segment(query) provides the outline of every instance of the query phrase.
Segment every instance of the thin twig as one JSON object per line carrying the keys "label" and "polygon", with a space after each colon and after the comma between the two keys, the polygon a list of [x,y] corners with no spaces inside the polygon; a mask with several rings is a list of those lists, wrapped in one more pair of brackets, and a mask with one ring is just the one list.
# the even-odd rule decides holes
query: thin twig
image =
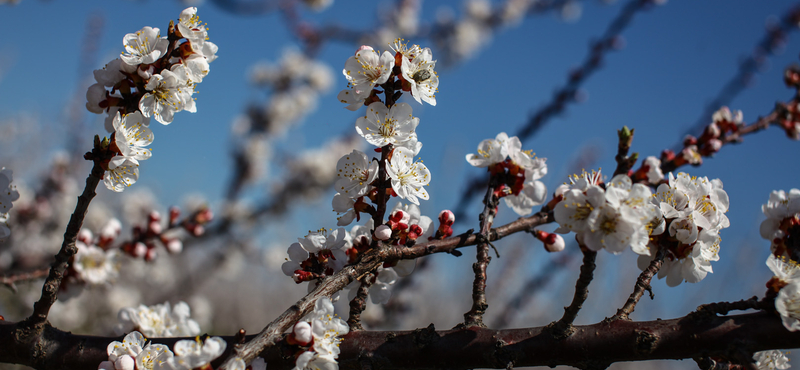
{"label": "thin twig", "polygon": [[43,286],[41,298],[34,305],[33,313],[26,320],[28,324],[35,328],[34,332],[41,333],[44,324],[47,320],[49,310],[57,298],[57,294],[70,259],[77,253],[76,240],[90,203],[96,194],[96,187],[103,177],[104,171],[99,160],[95,160],[92,170],[86,180],[86,186],[83,192],[79,197],[74,211],[67,226],[60,251],[55,256],[55,260],[51,266],[49,274]]}
{"label": "thin twig", "polygon": [[[768,115],[761,117],[752,124],[742,126],[738,128],[737,132],[724,135],[720,140],[724,146],[725,145],[742,142],[742,137],[746,135],[755,133],[767,129],[772,123],[776,123],[780,117],[786,106],[800,102],[800,100],[796,97],[786,103],[778,103],[775,107]],[[689,164],[688,162],[680,164],[676,163],[680,158],[680,153],[673,160],[663,161],[661,167],[662,172],[666,173],[674,171],[682,165]],[[703,153],[699,154],[710,158],[711,154],[706,155]]]}
{"label": "thin twig", "polygon": [[593,278],[593,273],[596,267],[595,261],[597,252],[584,248],[580,248],[583,254],[583,263],[580,269],[580,274],[575,286],[575,292],[572,301],[569,306],[565,308],[565,312],[560,320],[552,324],[552,332],[555,338],[565,338],[572,334],[573,330],[572,324],[576,318],[578,313],[582,307],[582,305],[588,297],[588,287]]}
{"label": "thin twig", "polygon": [[647,268],[640,275],[637,280],[633,291],[622,308],[620,308],[614,316],[606,320],[606,322],[616,321],[621,319],[630,321],[629,316],[634,310],[636,305],[646,290],[650,290],[650,281],[658,272],[663,264],[667,249],[665,248],[659,248],[654,259]]}
{"label": "thin twig", "polygon": [[483,315],[488,307],[485,290],[486,286],[487,274],[486,270],[491,260],[489,253],[489,232],[493,223],[497,210],[499,199],[495,194],[495,190],[498,185],[499,180],[497,176],[493,175],[490,180],[484,200],[484,209],[480,216],[480,224],[481,228],[479,233],[481,241],[476,248],[476,261],[473,265],[473,271],[475,275],[473,285],[472,298],[473,302],[470,310],[464,314],[464,326],[469,327],[475,326],[484,327],[483,319]]}
{"label": "thin twig", "polygon": [[696,311],[692,312],[689,316],[693,315],[699,317],[722,315],[727,315],[730,311],[737,310],[743,311],[751,309],[764,310],[772,307],[772,301],[768,299],[759,300],[757,296],[754,296],[749,299],[732,302],[719,302],[704,304],[697,307]]}
{"label": "thin twig", "polygon": [[634,129],[630,129],[626,126],[617,131],[619,140],[618,147],[618,151],[615,157],[617,164],[617,166],[614,172],[614,176],[621,174],[627,174],[634,165],[638,157],[637,152],[630,156],[628,154],[631,147],[634,134]]}
{"label": "thin twig", "polygon": [[357,290],[356,296],[350,301],[349,305],[350,309],[347,323],[351,331],[363,330],[361,323],[361,314],[366,307],[366,300],[369,292],[369,288],[371,287],[374,274],[367,274],[360,280],[360,284]]}
{"label": "thin twig", "polygon": [[16,283],[31,280],[37,279],[48,275],[51,267],[46,267],[31,271],[30,271],[11,274],[0,277],[0,283],[1,283],[10,289],[15,293],[17,293]]}
{"label": "thin twig", "polygon": [[[591,43],[587,54],[580,67],[570,72],[564,85],[554,92],[549,102],[537,110],[516,133],[520,140],[524,140],[532,136],[542,128],[551,119],[564,112],[568,104],[579,101],[576,97],[582,85],[602,66],[602,62],[607,53],[618,48],[620,35],[631,23],[635,15],[651,7],[654,1],[649,0],[632,0],[624,6],[620,12],[609,24],[600,39]],[[466,186],[463,191],[454,212],[457,221],[465,218],[465,213],[470,200],[479,193],[483,184],[478,177],[464,182]]]}
{"label": "thin twig", "polygon": [[768,63],[768,57],[780,52],[782,44],[786,43],[788,34],[798,28],[797,24],[800,19],[800,6],[795,5],[785,13],[778,24],[767,25],[766,33],[754,47],[751,55],[740,61],[737,72],[720,90],[717,94],[707,105],[693,125],[681,136],[681,140],[686,136],[702,130],[709,123],[712,116],[720,107],[728,105],[737,96],[749,86],[753,77]]}

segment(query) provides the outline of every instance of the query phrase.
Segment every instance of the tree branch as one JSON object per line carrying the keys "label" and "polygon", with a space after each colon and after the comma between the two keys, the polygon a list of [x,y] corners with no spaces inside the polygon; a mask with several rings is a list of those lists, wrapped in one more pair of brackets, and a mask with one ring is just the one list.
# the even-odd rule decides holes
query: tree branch
{"label": "tree branch", "polygon": [[[549,366],[566,365],[581,368],[603,368],[615,362],[666,359],[689,359],[713,356],[736,357],[735,351],[755,352],[764,350],[800,347],[800,332],[788,332],[777,316],[767,313],[750,314],[722,317],[712,317],[696,320],[686,317],[677,319],[636,322],[621,320],[584,326],[575,326],[573,335],[564,340],[559,340],[548,334],[545,327],[496,330],[475,327],[441,331],[422,329],[411,331],[356,331],[345,336],[340,348],[339,369],[359,369],[362,359],[371,358],[372,366],[387,370],[437,368],[459,369],[478,368],[504,368],[510,363],[516,366]],[[79,369],[96,368],[99,363],[107,359],[106,347],[112,341],[120,338],[75,335],[47,326],[36,355],[29,344],[16,340],[21,324],[0,321],[0,362],[21,364],[40,369]],[[272,370],[291,369],[294,365],[294,359],[281,356],[280,346],[271,346],[261,353]],[[155,343],[161,343],[172,347],[176,341],[184,338],[150,338]],[[236,336],[223,337],[228,343],[226,354],[233,352]],[[740,348],[731,348],[731,343],[738,343]]]}
{"label": "tree branch", "polygon": [[74,211],[67,226],[60,251],[55,256],[55,260],[51,266],[49,274],[43,286],[41,298],[35,303],[33,312],[26,322],[33,328],[36,334],[41,333],[43,324],[47,321],[49,310],[57,298],[57,294],[71,257],[77,253],[76,240],[90,203],[96,194],[96,187],[103,177],[104,171],[100,164],[99,160],[95,160],[92,170],[86,180],[86,186],[83,192],[79,197]]}

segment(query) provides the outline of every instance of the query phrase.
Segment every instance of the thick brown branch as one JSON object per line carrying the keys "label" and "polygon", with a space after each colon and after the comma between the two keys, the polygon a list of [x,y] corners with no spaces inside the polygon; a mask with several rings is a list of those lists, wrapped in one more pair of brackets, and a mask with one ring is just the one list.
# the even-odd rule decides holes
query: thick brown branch
{"label": "thick brown branch", "polygon": [[[767,313],[750,314],[694,320],[687,318],[641,322],[619,320],[614,322],[575,327],[573,335],[564,340],[555,339],[542,327],[505,330],[493,330],[476,327],[442,331],[423,329],[412,331],[359,331],[348,334],[341,345],[341,353],[338,360],[340,369],[359,369],[364,358],[371,358],[373,368],[392,369],[432,369],[505,368],[510,362],[517,366],[548,366],[565,365],[583,368],[603,367],[615,362],[663,359],[687,359],[707,357],[734,357],[730,343],[739,343],[739,349],[750,353],[762,350],[796,348],[800,347],[800,332],[788,332],[777,316]],[[121,338],[98,337],[74,335],[45,325],[44,339],[34,357],[34,351],[28,344],[17,341],[20,324],[0,321],[0,362],[22,364],[41,369],[81,369],[96,368],[99,363],[107,359],[106,347],[110,342]],[[262,353],[271,370],[294,368],[294,358],[282,357],[279,346],[272,346]],[[177,340],[190,338],[152,338],[153,342],[165,344],[172,347]],[[237,337],[224,337],[228,342],[228,354],[232,351]]]}
{"label": "thick brown branch", "polygon": [[620,319],[629,320],[629,316],[634,310],[636,305],[646,290],[650,290],[650,282],[655,275],[660,269],[663,264],[664,259],[666,255],[666,249],[660,247],[654,259],[647,268],[640,275],[637,280],[633,291],[625,303],[609,321],[615,321]]}
{"label": "thick brown branch", "polygon": [[96,187],[103,177],[104,171],[98,161],[96,160],[90,174],[86,180],[86,186],[83,192],[79,197],[74,211],[67,226],[60,251],[55,255],[55,260],[51,266],[49,274],[43,286],[41,298],[35,303],[33,312],[27,320],[36,333],[40,333],[43,325],[47,320],[48,313],[55,300],[70,259],[77,251],[76,242],[77,236],[82,226],[85,215],[92,200],[96,194]]}
{"label": "thick brown branch", "polygon": [[[312,310],[317,299],[325,296],[329,296],[378,267],[384,261],[403,259],[411,259],[434,253],[451,252],[456,249],[464,246],[477,244],[478,237],[473,234],[466,234],[441,240],[434,240],[427,243],[421,243],[409,248],[402,247],[386,248],[376,248],[366,253],[358,264],[346,267],[341,271],[323,281],[318,287],[288,309],[260,332],[253,340],[241,346],[236,346],[237,356],[248,362],[255,358],[260,351],[275,344],[280,338],[282,333],[290,328],[294,323]],[[545,223],[552,222],[553,217],[551,213],[540,212],[531,216],[519,219],[503,226],[490,230],[488,240],[493,241],[517,232],[523,231]],[[231,357],[223,366],[230,366]]]}

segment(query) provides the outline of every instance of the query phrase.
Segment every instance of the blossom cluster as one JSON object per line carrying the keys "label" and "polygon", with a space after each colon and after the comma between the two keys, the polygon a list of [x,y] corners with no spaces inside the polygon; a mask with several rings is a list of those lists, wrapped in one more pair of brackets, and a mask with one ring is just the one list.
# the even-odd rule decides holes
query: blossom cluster
{"label": "blossom cluster", "polygon": [[791,189],[788,193],[782,190],[777,190],[772,192],[767,203],[761,206],[766,218],[762,223],[760,228],[761,236],[770,241],[772,251],[766,263],[775,276],[766,284],[769,288],[778,293],[775,302],[775,308],[781,316],[784,326],[791,331],[800,330],[800,267],[795,259],[797,252],[790,247],[790,235],[795,233],[800,223],[800,189]]}
{"label": "blossom cluster", "polygon": [[[210,337],[203,339],[197,337],[193,340],[181,340],[176,342],[172,351],[168,346],[147,341],[139,331],[133,331],[125,336],[122,342],[116,341],[110,343],[107,348],[108,360],[100,363],[98,370],[186,370],[202,368],[210,368],[210,363],[224,353],[227,343],[220,337]],[[251,363],[253,370],[262,370],[267,368],[263,358],[258,358]],[[246,365],[243,360],[237,358],[233,365],[232,369],[245,370]]]}
{"label": "blossom cluster", "polygon": [[86,108],[96,114],[107,113],[106,128],[112,135],[110,150],[114,155],[104,166],[107,171],[103,183],[113,191],[120,192],[137,181],[139,174],[139,161],[147,159],[151,156],[150,150],[145,148],[153,142],[153,134],[148,126],[151,117],[165,125],[171,123],[176,112],[183,111],[196,112],[193,94],[197,84],[202,82],[209,71],[209,63],[216,59],[217,46],[208,40],[207,29],[197,15],[197,8],[191,7],[181,12],[176,27],[170,27],[168,36],[161,36],[159,29],[147,26],[134,33],[127,34],[123,39],[125,50],[118,59],[111,61],[102,69],[93,71],[96,83],[88,88]]}
{"label": "blossom cluster", "polygon": [[[391,150],[387,157],[386,170],[391,186],[390,196],[397,196],[419,206],[419,199],[430,199],[424,187],[430,183],[430,172],[421,160],[414,160],[421,150],[422,144],[418,139],[415,131],[419,123],[419,118],[413,117],[412,107],[406,103],[392,103],[389,99],[396,100],[404,91],[409,92],[418,103],[425,102],[436,105],[435,94],[439,85],[438,75],[434,70],[435,64],[430,49],[415,45],[409,46],[398,38],[393,45],[394,54],[386,50],[380,55],[371,46],[362,46],[346,61],[343,73],[351,87],[341,91],[337,98],[351,110],[356,110],[364,105],[368,106],[366,114],[356,120],[356,131],[370,144],[380,148],[375,150]],[[377,190],[378,165],[363,152],[356,150],[340,159],[337,168],[336,196],[333,201],[333,208],[339,215],[338,226],[349,225],[355,219],[360,219],[360,213],[374,213],[374,208],[366,203],[366,198],[376,204],[378,195]],[[387,102],[382,102],[377,95],[382,92],[386,94]]]}
{"label": "blossom cluster", "polygon": [[786,355],[789,354],[778,350],[768,350],[754,353],[753,358],[755,361],[755,365],[758,370],[784,370],[790,368],[789,359]]}
{"label": "blossom cluster", "polygon": [[298,347],[295,370],[311,369],[338,369],[338,364],[336,360],[340,352],[339,345],[342,339],[340,337],[346,335],[349,331],[349,327],[346,322],[335,315],[333,304],[329,298],[323,297],[316,301],[314,311],[295,324],[292,331],[287,337],[287,342]]}
{"label": "blossom cluster", "polygon": [[8,212],[13,206],[12,202],[19,199],[19,192],[17,191],[15,186],[11,185],[13,178],[13,171],[4,167],[0,169],[0,242],[10,236],[10,230],[7,224],[8,220]]}
{"label": "blossom cluster", "polygon": [[763,238],[771,242],[771,248],[773,253],[779,256],[783,256],[792,257],[788,249],[788,239],[792,230],[800,226],[800,190],[796,189],[792,189],[788,192],[781,190],[772,191],[766,204],[762,205],[762,211],[767,218],[760,224],[760,233]]}
{"label": "blossom cluster", "polygon": [[200,327],[196,321],[190,318],[191,312],[189,305],[182,301],[171,307],[168,302],[151,306],[141,305],[137,307],[129,307],[121,309],[118,314],[119,324],[113,329],[119,334],[130,332],[135,330],[142,333],[148,337],[170,337],[195,336],[200,334]]}
{"label": "blossom cluster", "polygon": [[76,242],[77,251],[70,266],[71,271],[78,280],[90,285],[99,285],[108,283],[113,281],[119,276],[120,260],[119,250],[115,248],[111,248],[112,243],[119,235],[121,231],[121,223],[116,219],[112,217],[101,229],[99,235],[95,236],[87,229],[81,229],[78,235]]}
{"label": "blossom cluster", "polygon": [[724,143],[725,139],[738,134],[740,128],[744,125],[742,111],[731,111],[728,107],[723,106],[712,115],[712,122],[704,128],[703,134],[699,137],[688,135],[684,138],[683,145],[683,149],[677,154],[671,150],[664,150],[661,154],[660,161],[665,163],[669,162],[674,169],[687,164],[695,166],[702,164],[702,158],[710,156],[719,151]]}
{"label": "blossom cluster", "polygon": [[207,206],[202,206],[181,221],[181,210],[177,207],[170,207],[166,227],[162,223],[162,215],[156,211],[152,211],[148,214],[145,226],[134,226],[132,230],[132,238],[121,244],[121,250],[126,254],[135,258],[141,258],[149,262],[157,258],[157,243],[162,245],[169,253],[174,254],[180,253],[183,249],[183,236],[187,233],[193,236],[201,236],[205,231],[205,225],[213,219],[213,213]]}
{"label": "blossom cluster", "polygon": [[499,198],[503,198],[507,206],[511,208],[518,214],[522,216],[530,214],[534,206],[542,204],[547,196],[547,190],[545,184],[538,180],[547,174],[546,158],[538,158],[529,150],[523,150],[519,138],[515,136],[509,137],[505,132],[501,132],[493,139],[485,139],[478,145],[477,154],[467,154],[466,161],[473,166],[488,169],[492,176],[500,179],[500,184],[495,189],[495,195]]}
{"label": "blossom cluster", "polygon": [[346,264],[347,258],[343,248],[346,243],[347,233],[342,227],[335,230],[322,228],[316,231],[311,231],[303,238],[298,238],[298,242],[292,244],[287,251],[289,258],[281,267],[284,274],[293,278],[296,283],[321,279],[338,271]]}
{"label": "blossom cluster", "polygon": [[730,226],[726,214],[729,203],[727,193],[723,190],[721,181],[694,177],[680,172],[677,177],[670,173],[668,181],[659,185],[654,194],[648,185],[634,183],[627,174],[617,175],[607,183],[603,183],[601,172],[592,172],[573,177],[570,184],[561,185],[556,191],[557,203],[554,209],[555,220],[560,226],[557,232],[565,233],[573,230],[580,243],[591,250],[605,249],[613,253],[620,253],[629,247],[640,256],[639,265],[642,269],[646,268],[659,250],[664,248],[666,255],[663,266],[659,272],[659,278],[666,278],[668,286],[675,286],[684,281],[699,282],[712,270],[710,263],[719,259],[719,230]]}

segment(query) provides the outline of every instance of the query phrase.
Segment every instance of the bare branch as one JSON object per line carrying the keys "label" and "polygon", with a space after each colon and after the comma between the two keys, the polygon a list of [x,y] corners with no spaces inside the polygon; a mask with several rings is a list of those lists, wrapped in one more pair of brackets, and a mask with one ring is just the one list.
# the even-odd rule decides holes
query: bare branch
{"label": "bare branch", "polygon": [[71,257],[75,255],[77,251],[76,242],[77,236],[82,226],[85,215],[92,200],[96,194],[96,187],[103,177],[104,171],[99,160],[95,160],[94,165],[86,181],[86,186],[83,192],[79,197],[74,211],[67,226],[60,251],[55,255],[55,260],[51,266],[49,274],[43,286],[41,298],[34,305],[34,310],[30,317],[25,321],[34,328],[36,333],[41,333],[44,324],[47,320],[49,310],[57,298],[57,294]]}
{"label": "bare branch", "polygon": [[[777,316],[767,312],[723,317],[711,317],[696,321],[687,317],[677,319],[636,322],[621,320],[613,322],[574,327],[574,334],[565,340],[559,340],[548,334],[545,327],[496,330],[475,327],[441,331],[434,331],[432,327],[410,331],[355,331],[345,336],[340,348],[339,369],[359,369],[364,358],[371,358],[372,366],[387,370],[444,368],[455,369],[482,368],[505,368],[510,362],[515,366],[549,366],[566,365],[581,368],[603,368],[615,362],[663,359],[687,359],[707,357],[719,357],[734,358],[738,350],[750,353],[770,349],[793,348],[800,346],[800,332],[788,332]],[[100,337],[75,335],[47,326],[37,351],[17,339],[20,334],[20,323],[0,322],[0,362],[17,363],[40,369],[77,369],[96,368],[98,364],[108,358],[106,347],[110,342],[122,338]],[[294,358],[281,356],[280,346],[268,346],[265,351],[256,354],[264,357],[271,370],[294,368]],[[173,346],[176,341],[188,338],[150,338],[153,342]],[[236,343],[236,336],[223,337],[228,343],[227,353],[232,353]],[[739,349],[731,348],[731,343],[739,343]]]}
{"label": "bare branch", "polygon": [[666,248],[660,247],[654,259],[650,264],[648,268],[641,273],[637,280],[633,291],[622,308],[620,308],[614,316],[606,320],[610,322],[621,319],[625,320],[629,320],[629,316],[634,310],[636,305],[646,290],[650,290],[650,281],[658,272],[663,264],[666,253]]}

